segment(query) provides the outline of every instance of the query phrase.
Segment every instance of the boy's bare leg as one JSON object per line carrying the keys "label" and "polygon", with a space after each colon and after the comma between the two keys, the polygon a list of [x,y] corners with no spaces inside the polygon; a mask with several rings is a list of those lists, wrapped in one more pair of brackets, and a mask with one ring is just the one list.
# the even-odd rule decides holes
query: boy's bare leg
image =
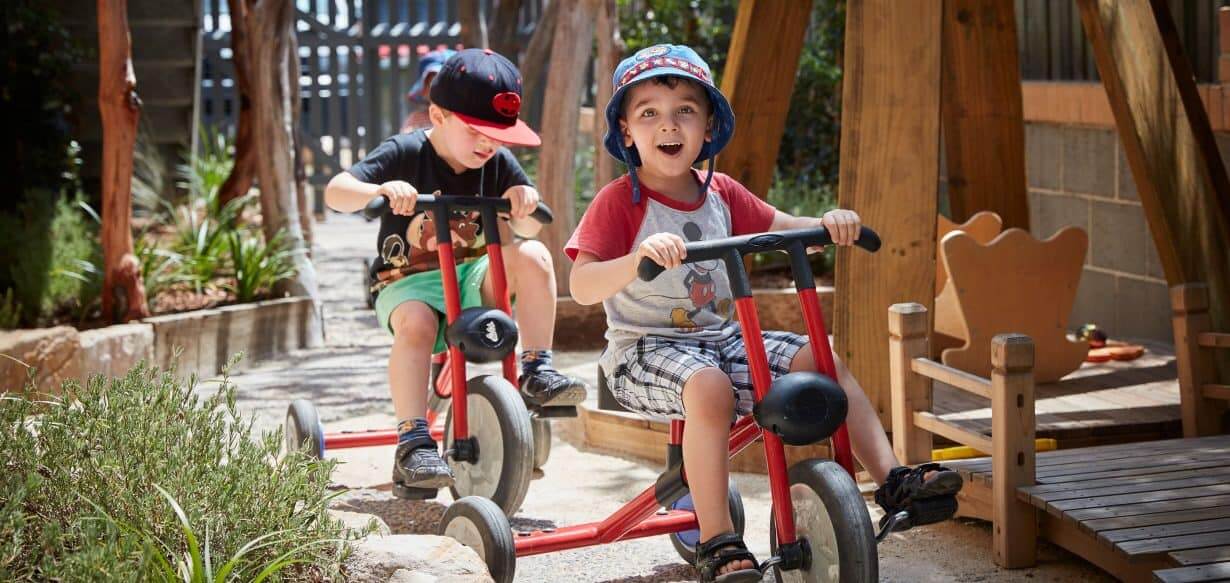
{"label": "boy's bare leg", "polygon": [[426,408],[428,380],[431,354],[439,324],[436,312],[423,302],[411,301],[400,304],[390,316],[390,325],[394,333],[394,340],[390,353],[388,369],[389,386],[396,417],[399,421],[424,416]]}
{"label": "boy's bare leg", "polygon": [[[522,350],[548,350],[552,348],[555,319],[557,285],[549,251],[545,245],[535,239],[502,245],[502,249],[509,292],[517,298],[517,308],[514,315],[518,328]],[[482,292],[485,304],[495,306],[496,302],[493,277],[493,269],[489,269],[482,286]]]}
{"label": "boy's bare leg", "polygon": [[[682,445],[685,471],[701,533],[699,541],[703,542],[734,529],[729,510],[727,493],[729,477],[728,439],[735,406],[734,394],[729,377],[719,369],[710,367],[701,370],[692,375],[685,384],[682,394],[686,413]],[[746,560],[730,562],[719,569],[719,575],[733,570],[751,569],[757,566]]]}
{"label": "boy's bare leg", "polygon": [[[518,326],[522,355],[520,389],[528,403],[544,406],[574,406],[585,400],[587,392],[585,384],[580,380],[561,374],[551,366],[551,352],[555,321],[557,288],[551,257],[547,247],[537,240],[513,242],[502,247],[509,293],[517,298],[517,304],[514,316]],[[496,303],[492,268],[488,270],[482,289],[484,302],[490,306]]]}

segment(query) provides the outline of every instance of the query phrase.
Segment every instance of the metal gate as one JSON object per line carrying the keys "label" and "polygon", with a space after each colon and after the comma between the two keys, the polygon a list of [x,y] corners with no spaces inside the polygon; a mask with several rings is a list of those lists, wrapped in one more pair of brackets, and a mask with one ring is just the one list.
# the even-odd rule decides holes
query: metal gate
{"label": "metal gate", "polygon": [[[299,50],[301,115],[299,129],[308,181],[317,194],[334,174],[352,164],[382,140],[398,131],[409,109],[404,94],[414,84],[420,56],[437,48],[459,46],[460,26],[456,2],[448,0],[295,0]],[[226,0],[203,0],[202,39],[203,58],[200,91],[201,124],[232,133],[238,117],[230,34],[230,16]],[[542,12],[543,0],[524,0],[517,22],[518,36],[526,42]],[[498,0],[482,0],[483,14],[492,14]],[[323,212],[321,196],[315,196],[315,212]]]}

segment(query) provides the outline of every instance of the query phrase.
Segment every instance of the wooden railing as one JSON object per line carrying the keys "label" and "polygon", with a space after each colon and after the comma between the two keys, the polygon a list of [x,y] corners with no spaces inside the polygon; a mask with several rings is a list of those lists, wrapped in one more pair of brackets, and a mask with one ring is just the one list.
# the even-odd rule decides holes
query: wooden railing
{"label": "wooden railing", "polygon": [[1217,378],[1213,350],[1217,348],[1230,348],[1230,333],[1211,332],[1208,287],[1202,283],[1191,283],[1172,286],[1171,291],[1175,347],[1180,391],[1183,431],[1185,437],[1214,435],[1223,433],[1223,417],[1230,399],[1230,385],[1212,382]]}
{"label": "wooden railing", "polygon": [[[992,455],[992,517],[995,561],[998,565],[1010,568],[1032,566],[1036,561],[1037,526],[1034,507],[1018,500],[1017,488],[1035,485],[1034,344],[1028,336],[1017,334],[996,335],[992,342],[992,374],[989,380],[928,360],[930,323],[926,308],[916,303],[894,304],[889,310],[890,355],[893,449],[900,462],[912,465],[931,461],[933,435],[938,435]],[[990,438],[945,420],[931,413],[933,384],[935,380],[991,401],[992,432]]]}

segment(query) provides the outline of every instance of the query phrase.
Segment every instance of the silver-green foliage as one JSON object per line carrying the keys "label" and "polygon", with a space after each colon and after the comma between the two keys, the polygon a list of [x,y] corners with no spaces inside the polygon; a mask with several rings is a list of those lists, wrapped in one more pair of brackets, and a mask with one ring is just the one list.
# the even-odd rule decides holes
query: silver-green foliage
{"label": "silver-green foliage", "polygon": [[254,435],[252,420],[236,412],[234,388],[224,379],[218,390],[203,388],[141,364],[119,379],[96,377],[84,385],[66,382],[57,397],[39,401],[13,393],[0,395],[0,533],[0,580],[31,581],[57,580],[254,581],[263,573],[275,580],[339,579],[342,527],[325,513],[332,462],[317,462],[299,454],[279,457],[280,434]]}

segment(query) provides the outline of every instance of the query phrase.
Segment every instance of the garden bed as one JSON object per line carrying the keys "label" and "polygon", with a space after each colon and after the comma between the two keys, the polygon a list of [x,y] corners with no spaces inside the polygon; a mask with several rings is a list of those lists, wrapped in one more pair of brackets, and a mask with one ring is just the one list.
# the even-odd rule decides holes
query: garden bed
{"label": "garden bed", "polygon": [[84,379],[94,374],[122,375],[139,361],[146,360],[159,367],[169,368],[174,364],[179,374],[211,377],[220,373],[231,357],[242,352],[246,357],[236,366],[241,369],[254,363],[278,357],[292,350],[317,346],[323,343],[322,314],[309,298],[285,298],[211,309],[151,317],[140,322],[81,331],[68,326],[0,332],[0,354],[11,358],[0,358],[0,390],[18,389],[25,383],[28,373],[26,365],[36,369],[35,386],[44,391],[51,391],[67,379]]}

